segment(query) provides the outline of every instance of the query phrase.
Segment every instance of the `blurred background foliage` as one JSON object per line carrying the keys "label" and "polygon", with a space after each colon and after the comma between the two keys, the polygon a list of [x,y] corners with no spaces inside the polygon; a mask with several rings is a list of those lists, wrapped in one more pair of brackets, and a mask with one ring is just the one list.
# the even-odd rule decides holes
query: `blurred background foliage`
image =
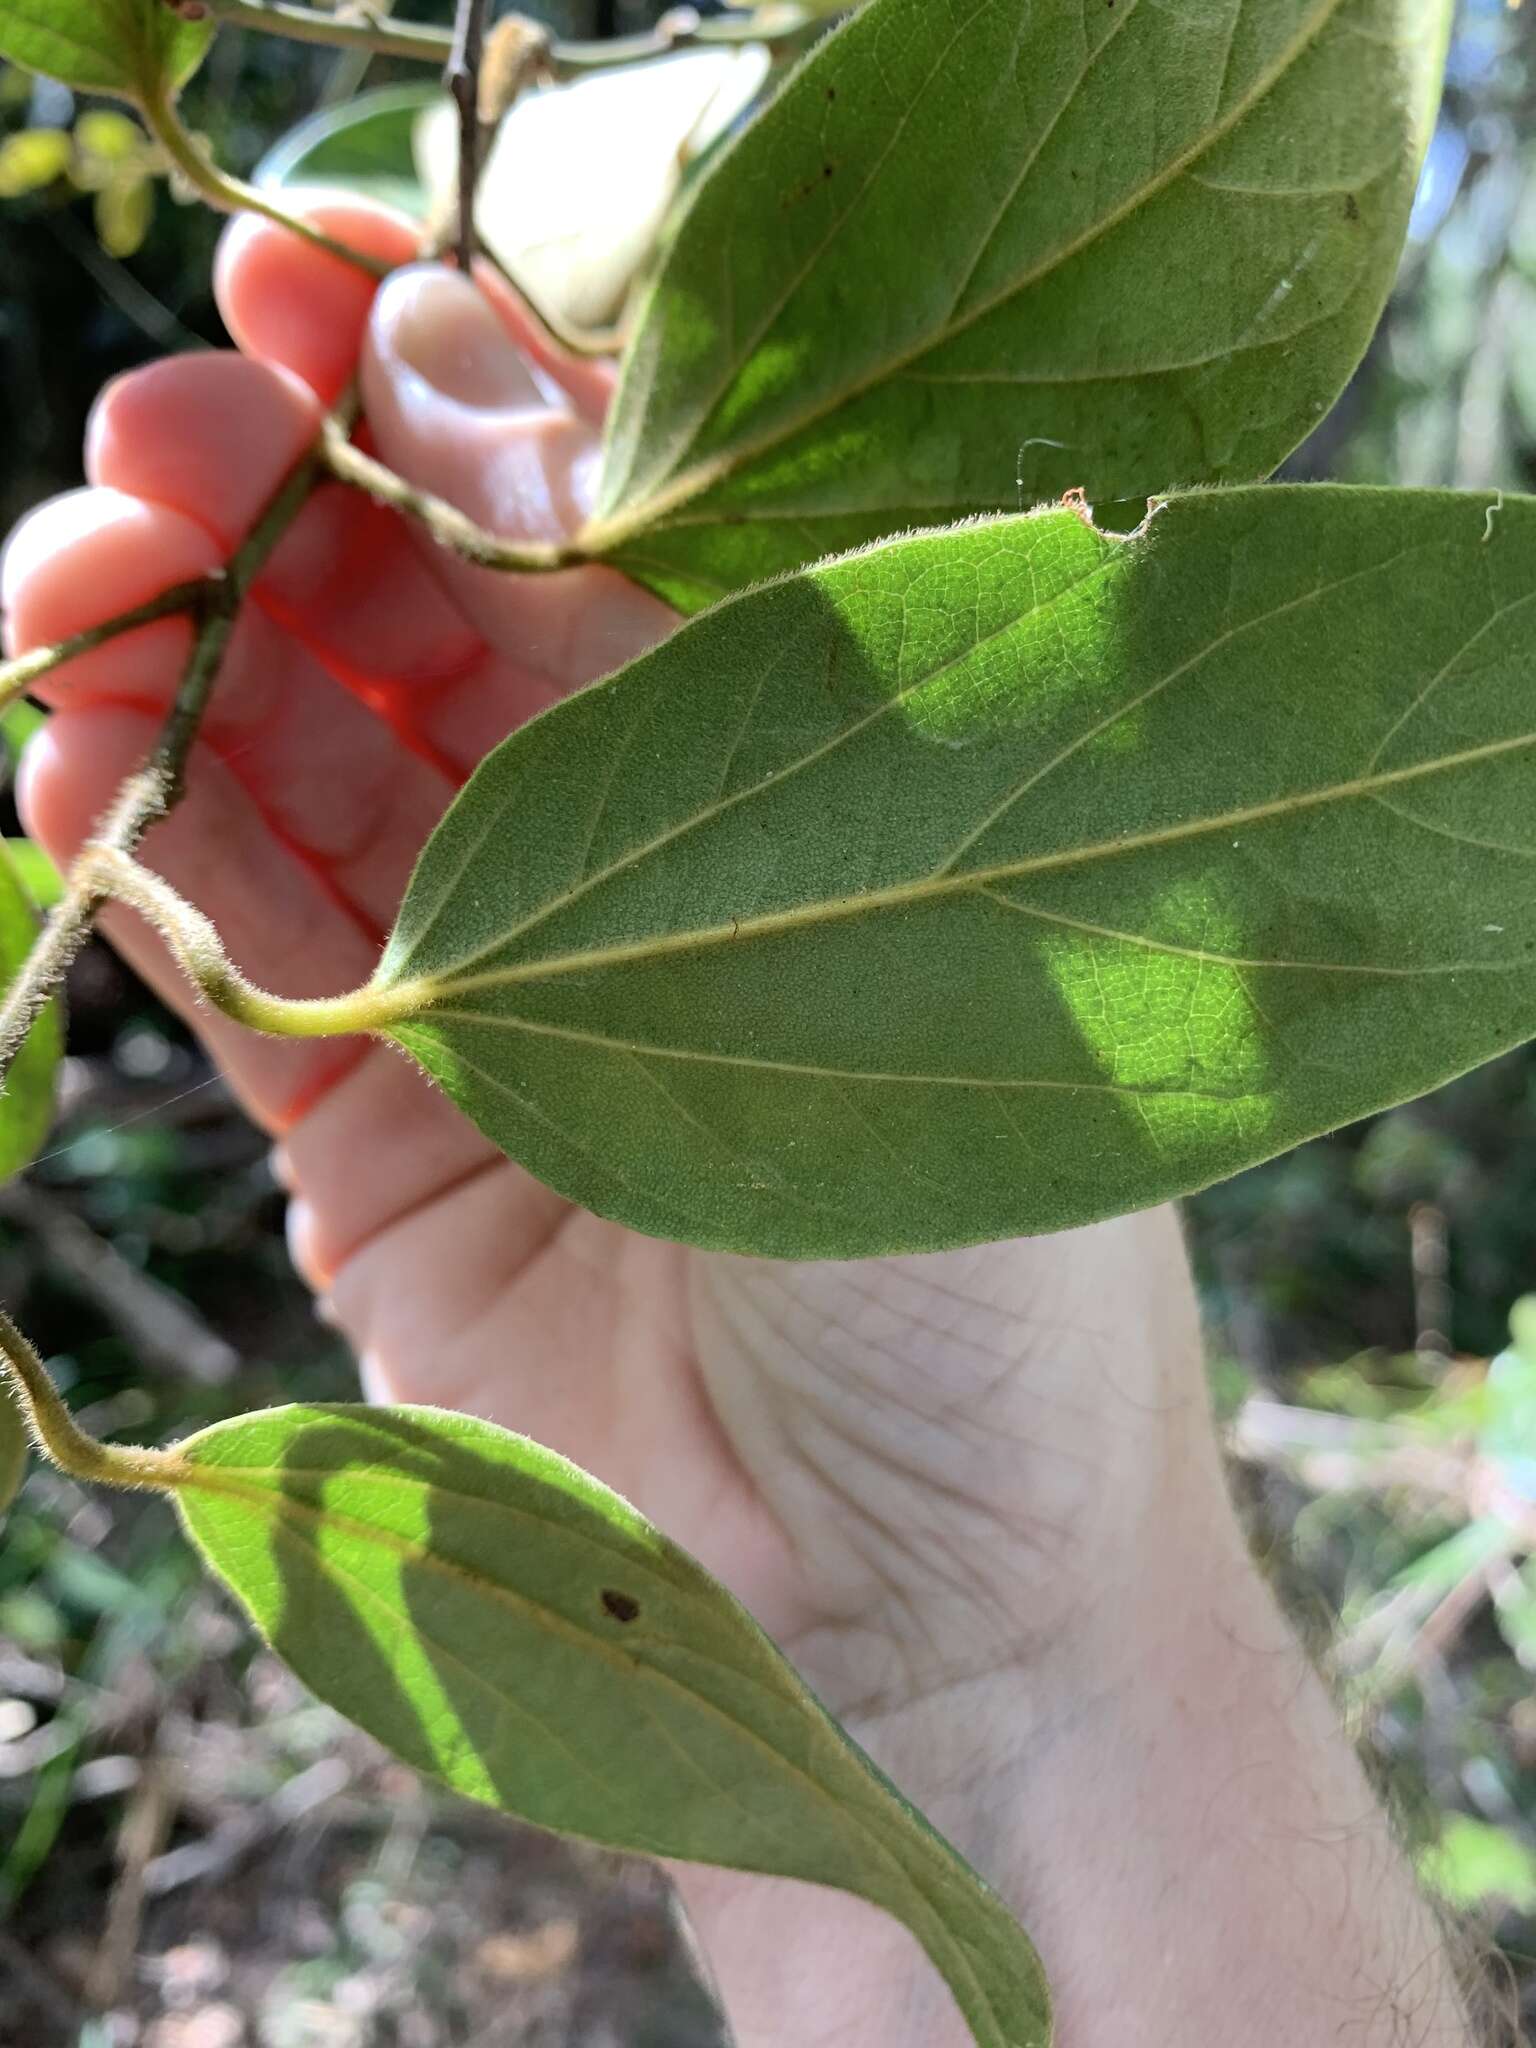
{"label": "blurred background foliage", "polygon": [[[159,1504],[101,1501],[35,1470],[0,1536],[0,2048],[575,2048],[710,2048],[721,2039],[660,1880],[645,1869],[529,1833],[434,1794],[302,1695],[206,1584]],[[1201,1196],[1188,1211],[1212,1339],[1213,1380],[1260,1540],[1386,1768],[1427,1879],[1495,1936],[1527,2025],[1536,2012],[1536,1308],[1515,1306],[1536,1290],[1536,1054],[1529,1052]],[[0,1190],[0,1286],[94,1430],[151,1440],[269,1400],[351,1396],[350,1364],[289,1270],[267,1153],[185,1033],[108,952],[93,946],[75,969],[59,1126],[26,1182]],[[1286,474],[1499,491],[1536,490],[1536,6],[1462,0],[1448,89],[1394,302],[1359,376]],[[174,198],[128,117],[0,69],[0,526],[78,479],[80,433],[103,380],[153,356],[223,340],[208,282],[218,223]],[[188,98],[189,119],[242,172],[314,108],[419,74],[256,36],[223,35]],[[567,36],[626,32],[661,12],[640,0],[569,0],[532,9]],[[23,707],[4,721],[8,763],[38,715]],[[449,0],[413,0],[413,16],[446,21]]]}

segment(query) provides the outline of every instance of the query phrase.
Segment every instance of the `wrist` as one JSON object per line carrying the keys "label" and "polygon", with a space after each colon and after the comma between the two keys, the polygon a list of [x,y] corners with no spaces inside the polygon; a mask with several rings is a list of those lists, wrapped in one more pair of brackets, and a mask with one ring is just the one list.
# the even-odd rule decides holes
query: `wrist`
{"label": "wrist", "polygon": [[[1364,2048],[1386,2048],[1410,2036],[1424,2048],[1465,2048],[1470,2038],[1440,1928],[1419,1894],[1328,1696],[1249,1556],[1231,1506],[1192,1487],[1162,1535],[1050,1650],[847,1720],[852,1733],[1005,1898],[1037,1942],[1057,2001],[1055,2048],[1267,2048],[1272,2041],[1350,2038]],[[743,2048],[965,2048],[970,2040],[940,1985],[903,1931],[860,1903],[801,1887],[691,1870],[679,1874]]]}

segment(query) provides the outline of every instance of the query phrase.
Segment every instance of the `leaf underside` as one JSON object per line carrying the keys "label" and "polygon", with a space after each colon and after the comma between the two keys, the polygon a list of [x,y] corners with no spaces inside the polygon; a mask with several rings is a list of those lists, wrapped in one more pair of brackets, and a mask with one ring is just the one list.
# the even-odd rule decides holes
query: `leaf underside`
{"label": "leaf underside", "polygon": [[700,185],[638,318],[611,424],[593,545],[682,608],[893,532],[1019,507],[1079,486],[1101,505],[1193,484],[1262,478],[1314,427],[1364,352],[1396,269],[1448,30],[1447,0],[1119,0],[875,0],[820,48]]}
{"label": "leaf underside", "polygon": [[423,983],[421,1007],[394,1034],[499,1145],[572,1200],[647,1232],[708,1246],[787,1256],[869,1256],[1057,1230],[1183,1194],[1466,1070],[1529,1036],[1536,1021],[1535,501],[1327,488],[1259,488],[1171,500],[1132,538],[1106,536],[1067,509],[894,543],[733,601],[512,736],[483,763],[424,850],[379,974],[384,987]]}
{"label": "leaf underside", "polygon": [[409,1763],[460,1791],[546,1826],[631,1851],[806,1879],[854,1892],[893,1912],[924,1943],[984,2048],[1046,2048],[1048,2000],[1033,1950],[1004,1907],[843,1734],[737,1603],[624,1501],[549,1451],[475,1419],[423,1409],[288,1408],[218,1425],[186,1442],[178,1505],[191,1534],[305,1684]]}
{"label": "leaf underside", "polygon": [[0,57],[81,90],[107,93],[143,103],[162,90],[179,91],[201,62],[214,33],[214,22],[182,19],[164,0],[0,0]]}

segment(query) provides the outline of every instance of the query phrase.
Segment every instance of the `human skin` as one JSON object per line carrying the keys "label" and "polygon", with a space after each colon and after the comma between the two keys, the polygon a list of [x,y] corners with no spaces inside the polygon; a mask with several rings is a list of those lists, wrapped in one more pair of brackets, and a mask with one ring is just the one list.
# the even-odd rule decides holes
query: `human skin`
{"label": "human skin", "polygon": [[[1004,1894],[1035,1935],[1057,1995],[1057,2048],[1442,2047],[1470,2040],[1445,1948],[1318,1681],[1252,1567],[1226,1491],[1203,1382],[1195,1307],[1176,1217],[1166,1209],[1051,1238],[878,1263],[787,1264],[699,1254],[634,1235],[570,1207],[497,1152],[393,1050],[366,1043],[263,1040],[197,1008],[154,935],[127,911],[102,919],[123,954],[196,1026],[254,1117],[276,1138],[296,1263],[354,1344],[370,1396],[466,1408],[553,1445],[635,1501],[739,1595],[863,1744]],[[366,981],[423,838],[480,755],[515,724],[655,642],[674,622],[658,603],[605,570],[511,579],[442,557],[378,507],[328,486],[301,513],[244,611],[176,813],[149,836],[143,857],[215,921],[245,973],[286,996],[339,994]],[[216,283],[238,353],[177,358],[109,386],[86,437],[87,487],[34,513],[7,549],[2,591],[13,652],[62,637],[218,563],[248,527],[355,367],[374,444],[386,462],[509,536],[553,539],[578,521],[594,480],[603,373],[564,364],[565,397],[536,381],[511,337],[517,318],[447,271],[414,266],[383,286],[265,225],[242,222],[225,238]],[[855,1901],[789,1883],[682,1867],[676,1874],[742,2048],[958,2048],[969,2039],[906,1933]],[[29,829],[66,862],[153,738],[189,640],[183,621],[162,621],[80,659],[49,681],[55,714],[26,757],[22,794]],[[328,229],[397,264],[413,253],[405,226],[350,203],[313,209]]]}

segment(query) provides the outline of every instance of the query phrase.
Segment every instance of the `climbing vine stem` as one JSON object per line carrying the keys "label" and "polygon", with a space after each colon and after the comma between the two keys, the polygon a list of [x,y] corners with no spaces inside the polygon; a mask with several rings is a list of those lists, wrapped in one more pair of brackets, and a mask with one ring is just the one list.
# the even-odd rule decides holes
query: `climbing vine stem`
{"label": "climbing vine stem", "polygon": [[414,486],[358,447],[332,423],[322,436],[320,457],[332,475],[423,526],[436,544],[477,565],[507,572],[544,573],[577,565],[591,559],[586,551],[572,544],[510,541],[479,526],[447,501]]}
{"label": "climbing vine stem", "polygon": [[148,96],[139,104],[144,120],[175,171],[213,210],[226,214],[254,213],[297,235],[301,239],[378,279],[386,275],[391,266],[354,248],[270,199],[264,192],[223,170],[184,126],[168,92]]}
{"label": "climbing vine stem", "polygon": [[0,1309],[0,1372],[17,1396],[24,1424],[38,1449],[63,1473],[82,1482],[141,1489],[170,1490],[176,1485],[182,1464],[174,1451],[107,1446],[88,1434],[74,1421],[36,1351],[6,1313]]}
{"label": "climbing vine stem", "polygon": [[217,571],[212,577],[201,577],[169,587],[154,598],[58,642],[40,647],[0,664],[0,711],[23,695],[54,669],[133,629],[168,617],[199,612],[223,574]]}
{"label": "climbing vine stem", "polygon": [[[197,598],[198,631],[165,722],[150,758],[124,782],[92,841],[72,867],[62,895],[0,1005],[0,1079],[7,1072],[32,1023],[58,989],[87,936],[104,895],[97,856],[104,849],[130,858],[151,826],[179,801],[187,761],[245,593],[311,492],[320,469],[312,446],[283,482],[220,576],[207,579]],[[96,628],[102,639],[110,636],[107,628]]]}
{"label": "climbing vine stem", "polygon": [[[765,44],[778,55],[809,41],[825,24],[825,19],[787,0],[783,4],[747,14],[702,20],[690,7],[675,8],[650,32],[605,41],[581,42],[551,40],[548,46],[548,72],[557,81],[576,79],[593,71],[651,62],[682,50]],[[330,12],[285,0],[200,0],[205,13],[226,24],[303,41],[443,67],[449,62],[453,40],[451,31],[429,25],[396,20],[359,8]]]}
{"label": "climbing vine stem", "polygon": [[139,912],[159,933],[202,1000],[236,1022],[271,1035],[306,1038],[340,1036],[379,1028],[419,1011],[431,999],[431,990],[410,983],[385,991],[368,987],[336,998],[292,999],[271,994],[255,986],[229,961],[213,923],[158,876],[117,847],[98,840],[82,851],[82,873],[101,899],[122,902]]}

